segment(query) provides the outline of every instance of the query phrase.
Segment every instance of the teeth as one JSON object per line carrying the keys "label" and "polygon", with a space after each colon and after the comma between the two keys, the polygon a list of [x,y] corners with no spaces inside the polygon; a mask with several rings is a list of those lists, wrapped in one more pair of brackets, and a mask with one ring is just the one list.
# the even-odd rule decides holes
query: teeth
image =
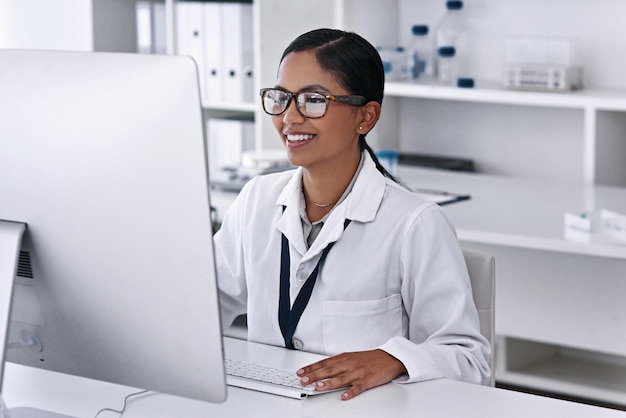
{"label": "teeth", "polygon": [[298,135],[287,135],[287,139],[294,142],[303,141],[313,138],[313,135],[300,134]]}

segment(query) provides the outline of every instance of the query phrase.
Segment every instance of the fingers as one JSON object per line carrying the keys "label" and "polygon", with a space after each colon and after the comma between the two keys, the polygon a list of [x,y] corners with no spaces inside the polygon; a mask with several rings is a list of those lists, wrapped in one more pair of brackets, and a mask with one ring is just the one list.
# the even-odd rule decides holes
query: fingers
{"label": "fingers", "polygon": [[316,382],[316,389],[321,390],[329,390],[344,387],[350,385],[356,376],[350,372],[358,366],[355,363],[354,353],[346,353],[325,359],[321,361],[302,368],[296,374],[301,378],[301,382],[306,385]]}
{"label": "fingers", "polygon": [[351,399],[360,394],[366,390],[369,389],[359,385],[355,385],[351,387],[341,395],[341,399],[343,400],[347,400]]}
{"label": "fingers", "polygon": [[316,390],[331,390],[345,387],[349,387],[340,397],[345,400],[351,399],[369,389],[387,383],[406,371],[402,363],[398,360],[382,350],[373,350],[364,352],[346,353],[331,357],[304,367],[297,371],[303,385],[315,384]]}

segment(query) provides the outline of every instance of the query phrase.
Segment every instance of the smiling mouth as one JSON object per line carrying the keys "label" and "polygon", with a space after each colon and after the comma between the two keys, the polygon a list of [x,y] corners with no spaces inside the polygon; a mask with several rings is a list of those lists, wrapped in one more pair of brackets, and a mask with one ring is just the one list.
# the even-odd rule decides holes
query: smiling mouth
{"label": "smiling mouth", "polygon": [[312,139],[315,135],[305,134],[300,134],[296,135],[286,135],[287,140],[291,142],[300,142]]}

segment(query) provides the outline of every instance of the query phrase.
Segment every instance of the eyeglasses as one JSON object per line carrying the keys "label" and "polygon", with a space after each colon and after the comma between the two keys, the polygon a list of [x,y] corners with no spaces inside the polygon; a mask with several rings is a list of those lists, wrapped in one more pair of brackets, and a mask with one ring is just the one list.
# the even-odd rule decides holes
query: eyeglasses
{"label": "eyeglasses", "polygon": [[296,108],[301,115],[308,118],[322,118],[326,113],[330,102],[333,101],[350,105],[361,106],[365,105],[367,101],[364,96],[354,95],[330,95],[322,92],[312,91],[304,91],[293,93],[287,91],[279,88],[265,88],[260,90],[261,101],[263,109],[267,114],[275,116],[284,113],[288,107],[291,100],[295,98]]}

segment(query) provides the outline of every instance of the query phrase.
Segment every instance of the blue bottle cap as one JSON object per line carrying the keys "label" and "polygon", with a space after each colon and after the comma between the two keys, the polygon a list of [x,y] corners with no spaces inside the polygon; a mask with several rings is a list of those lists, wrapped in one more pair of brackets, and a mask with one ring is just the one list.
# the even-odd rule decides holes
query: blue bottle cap
{"label": "blue bottle cap", "polygon": [[446,2],[446,6],[448,10],[461,10],[463,7],[463,1],[455,0],[449,0]]}
{"label": "blue bottle cap", "polygon": [[455,47],[451,46],[443,46],[445,47],[440,47],[438,50],[438,55],[441,57],[451,57],[455,56],[456,52],[456,51]]}
{"label": "blue bottle cap", "polygon": [[420,36],[427,35],[429,31],[429,27],[426,25],[413,25],[411,29],[412,34],[418,36]]}
{"label": "blue bottle cap", "polygon": [[396,48],[396,52],[400,52],[400,53],[404,52],[404,47],[402,46],[397,46]]}
{"label": "blue bottle cap", "polygon": [[458,78],[457,81],[457,87],[462,88],[473,88],[475,84],[474,79],[472,78]]}

